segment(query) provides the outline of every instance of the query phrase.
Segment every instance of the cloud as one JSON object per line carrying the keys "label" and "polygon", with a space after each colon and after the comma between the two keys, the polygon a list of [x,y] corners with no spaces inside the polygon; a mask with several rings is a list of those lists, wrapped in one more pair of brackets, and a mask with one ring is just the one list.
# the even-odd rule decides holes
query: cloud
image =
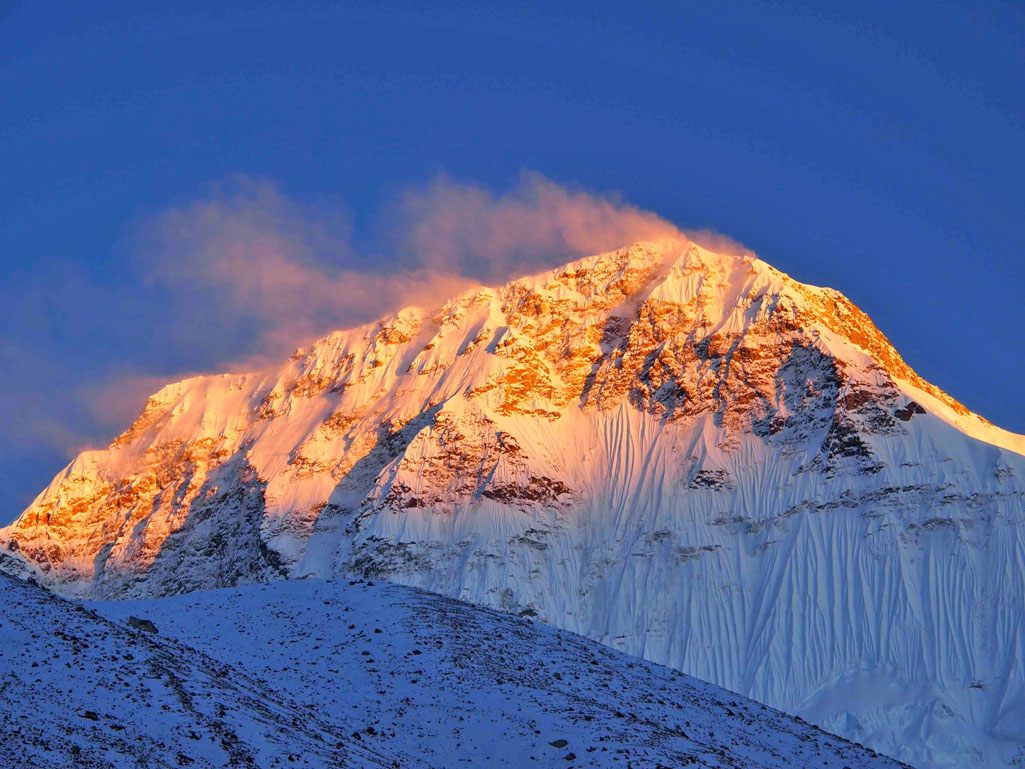
{"label": "cloud", "polygon": [[560,185],[536,173],[525,173],[511,189],[498,195],[474,183],[461,183],[444,176],[400,193],[380,217],[378,241],[358,250],[353,247],[351,219],[346,213],[291,201],[272,182],[236,176],[213,187],[208,195],[185,206],[170,209],[149,220],[137,231],[133,249],[146,282],[168,292],[173,309],[169,317],[180,343],[208,347],[204,359],[221,368],[248,368],[278,361],[298,345],[328,331],[371,321],[403,306],[433,303],[479,283],[496,283],[581,256],[621,247],[640,240],[679,236],[677,228],[657,216],[621,202],[616,196],[603,196]]}
{"label": "cloud", "polygon": [[57,470],[84,450],[102,447],[131,423],[140,412],[148,396],[165,384],[167,377],[145,375],[128,369],[116,369],[99,381],[84,381],[83,373],[41,350],[19,348],[3,343],[0,348],[3,376],[0,382],[0,403],[3,407],[4,419],[0,420],[0,485],[6,490],[0,504],[0,525],[5,525],[14,519],[46,485]]}
{"label": "cloud", "polygon": [[[9,344],[2,344],[0,354],[5,364],[0,389],[0,403],[4,404],[5,419],[0,422],[0,446],[34,446],[68,460],[83,450],[98,447],[120,432],[137,417],[148,397],[169,381],[169,377],[142,373],[129,366],[115,366],[99,379],[86,381],[66,364],[38,350],[19,349]],[[188,374],[176,371],[175,378],[182,378]]]}
{"label": "cloud", "polygon": [[676,227],[656,215],[626,204],[615,195],[599,195],[553,182],[538,173],[527,172],[512,189],[499,195],[474,183],[458,183],[443,175],[422,187],[409,189],[401,195],[390,222],[404,253],[411,254],[431,269],[474,277],[485,282],[501,281],[539,269],[555,266],[577,257],[613,250],[640,241],[680,236]]}
{"label": "cloud", "polygon": [[187,206],[166,211],[143,225],[133,247],[146,280],[173,293],[176,321],[184,324],[182,337],[199,343],[218,344],[218,339],[236,350],[220,364],[247,367],[278,359],[318,333],[373,320],[389,310],[406,305],[424,303],[467,287],[471,281],[456,274],[440,273],[415,264],[396,270],[351,267],[358,259],[350,244],[350,227],[345,216],[287,199],[272,183],[240,177],[215,187],[210,195]]}
{"label": "cloud", "polygon": [[713,229],[704,229],[696,230],[688,229],[683,232],[684,236],[690,241],[707,250],[717,253],[735,256],[755,256],[753,251],[735,239]]}

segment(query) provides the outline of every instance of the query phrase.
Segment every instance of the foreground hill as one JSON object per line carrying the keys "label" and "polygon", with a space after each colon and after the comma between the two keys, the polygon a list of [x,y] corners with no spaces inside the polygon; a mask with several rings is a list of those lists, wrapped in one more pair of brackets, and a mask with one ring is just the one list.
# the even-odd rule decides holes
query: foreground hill
{"label": "foreground hill", "polygon": [[757,259],[716,254],[684,242],[665,240],[592,257],[500,287],[472,291],[431,308],[410,308],[370,326],[328,335],[270,372],[195,378],[168,386],[152,397],[138,420],[106,450],[79,455],[0,537],[0,543],[43,583],[64,594],[100,598],[147,597],[304,576],[381,578],[542,620],[744,694],[920,766],[994,767],[1025,759],[1025,438],[988,423],[913,372],[865,314],[836,291],[802,285]]}
{"label": "foreground hill", "polygon": [[385,585],[297,582],[199,593],[179,598],[81,607],[0,573],[0,761],[4,766],[61,767],[453,767],[462,765],[590,767],[643,766],[746,767],[841,766],[896,769],[896,762],[733,694],[563,632],[407,588]]}
{"label": "foreground hill", "polygon": [[167,636],[128,627],[5,574],[0,574],[0,766],[40,769],[83,767],[94,769],[205,767],[293,767],[298,757],[308,767],[391,767],[394,761],[354,738],[348,724],[327,719],[297,703],[290,693],[258,679],[231,662],[182,645]]}
{"label": "foreground hill", "polygon": [[363,744],[405,762],[413,756],[433,766],[724,767],[862,766],[897,767],[897,763],[758,704],[663,667],[632,658],[571,633],[408,588],[378,583],[305,580],[195,593],[163,599],[92,604],[101,614],[124,621],[133,614],[152,620],[163,633],[249,672],[330,722],[355,724]]}

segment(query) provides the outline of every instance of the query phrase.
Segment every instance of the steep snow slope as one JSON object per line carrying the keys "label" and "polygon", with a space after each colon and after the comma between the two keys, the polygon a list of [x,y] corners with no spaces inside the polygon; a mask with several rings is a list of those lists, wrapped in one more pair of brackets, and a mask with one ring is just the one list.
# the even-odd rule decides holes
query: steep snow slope
{"label": "steep snow slope", "polygon": [[0,538],[46,584],[65,594],[112,598],[152,596],[302,576],[360,575],[384,578],[543,620],[768,703],[919,766],[1001,766],[1025,750],[1025,539],[1025,439],[994,427],[915,374],[865,315],[836,291],[801,285],[758,260],[714,254],[690,244],[671,241],[636,245],[497,288],[470,292],[433,309],[411,308],[371,326],[329,335],[270,372],[189,379],[157,392],[135,424],[106,451],[82,453]]}
{"label": "steep snow slope", "polygon": [[417,757],[432,766],[683,767],[898,767],[897,762],[711,685],[615,651],[578,636],[504,614],[396,585],[305,580],[196,593],[164,599],[90,604],[101,613],[123,621],[135,614],[153,621],[161,631],[216,658],[249,671],[330,723],[355,723],[363,744],[382,754]]}
{"label": "steep snow slope", "polygon": [[[650,663],[642,663],[575,636],[407,588],[299,582],[202,593],[179,599],[97,606],[113,620],[0,573],[0,764],[45,769],[75,767],[310,767],[605,766],[786,767],[800,765],[896,768],[898,763],[757,704]],[[142,614],[157,630],[132,628],[134,614]]]}

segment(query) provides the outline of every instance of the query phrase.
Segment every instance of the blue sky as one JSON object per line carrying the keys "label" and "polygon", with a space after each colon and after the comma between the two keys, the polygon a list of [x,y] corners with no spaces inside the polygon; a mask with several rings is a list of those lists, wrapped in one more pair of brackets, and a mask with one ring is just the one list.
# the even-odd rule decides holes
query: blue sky
{"label": "blue sky", "polygon": [[[227,367],[267,351],[268,323],[237,290],[228,301],[201,287],[211,277],[202,260],[220,240],[199,222],[275,221],[302,262],[359,291],[358,271],[379,275],[418,259],[391,230],[407,227],[402,202],[446,178],[451,190],[471,189],[493,201],[517,195],[529,170],[576,191],[611,194],[686,228],[716,228],[799,280],[840,289],[866,310],[918,372],[999,425],[1024,433],[1022,305],[1025,283],[1022,179],[1025,173],[1025,16],[1012,3],[761,3],[485,4],[377,3],[370,9],[342,4],[160,4],[108,3],[101,12],[84,4],[34,2],[0,6],[0,307],[0,521],[12,518],[79,447],[108,442],[160,380]],[[377,307],[356,297],[353,308],[319,314],[317,324],[362,320]],[[168,241],[168,222],[186,223],[189,238]]]}

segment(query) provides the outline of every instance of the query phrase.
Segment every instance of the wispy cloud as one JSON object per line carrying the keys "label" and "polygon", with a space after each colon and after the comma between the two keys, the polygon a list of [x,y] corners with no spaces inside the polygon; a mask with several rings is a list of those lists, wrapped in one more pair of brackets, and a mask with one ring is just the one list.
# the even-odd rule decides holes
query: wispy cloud
{"label": "wispy cloud", "polygon": [[342,214],[291,201],[270,182],[240,178],[214,188],[209,195],[185,207],[170,209],[142,225],[133,248],[146,280],[167,290],[177,310],[169,322],[183,324],[186,336],[201,344],[222,335],[237,336],[240,328],[246,335],[242,356],[220,362],[225,365],[254,365],[264,360],[275,360],[311,337],[335,328],[365,322],[402,305],[428,302],[447,291],[463,288],[470,282],[459,275],[440,272],[415,264],[396,270],[355,269],[352,265],[358,261],[350,243],[348,219]]}
{"label": "wispy cloud", "polygon": [[[371,321],[402,306],[434,304],[478,283],[498,283],[579,257],[628,245],[636,241],[679,235],[675,226],[618,198],[556,183],[536,173],[525,173],[507,190],[495,192],[480,185],[443,176],[402,190],[377,216],[378,230],[358,250],[354,247],[352,217],[337,206],[316,206],[289,198],[273,182],[238,176],[222,181],[197,200],[165,210],[138,224],[129,238],[131,268],[141,283],[111,292],[106,301],[113,306],[147,307],[146,328],[117,327],[161,365],[160,373],[146,370],[147,363],[133,360],[106,361],[99,374],[80,382],[67,366],[45,375],[55,364],[18,366],[34,395],[2,432],[22,444],[33,443],[70,454],[92,445],[102,445],[131,422],[149,396],[167,382],[205,371],[254,369],[279,362],[296,347],[323,333]],[[47,382],[61,383],[61,404],[46,390]]]}
{"label": "wispy cloud", "polygon": [[754,256],[754,251],[735,239],[713,229],[703,229],[697,230],[687,229],[683,233],[687,239],[707,250],[717,253],[735,256]]}
{"label": "wispy cloud", "polygon": [[524,173],[514,188],[499,194],[473,183],[460,183],[441,175],[425,186],[407,189],[400,197],[392,218],[393,230],[403,249],[431,269],[471,276],[485,282],[500,281],[538,269],[557,265],[573,258],[615,249],[638,241],[679,235],[677,228],[658,216],[625,203],[614,195],[601,195],[553,182],[538,173]]}
{"label": "wispy cloud", "polygon": [[478,282],[498,282],[580,256],[679,233],[671,224],[614,198],[559,185],[536,173],[527,173],[508,191],[499,193],[441,176],[424,185],[407,188],[380,214],[382,236],[357,255],[352,243],[350,218],[344,213],[292,201],[271,182],[237,177],[214,187],[207,196],[188,205],[168,210],[141,225],[133,248],[146,280],[166,290],[175,309],[166,322],[179,326],[178,335],[194,344],[224,345],[224,339],[243,337],[243,355],[219,361],[220,366],[276,361],[307,339],[331,330],[368,321],[406,305],[432,303]]}

